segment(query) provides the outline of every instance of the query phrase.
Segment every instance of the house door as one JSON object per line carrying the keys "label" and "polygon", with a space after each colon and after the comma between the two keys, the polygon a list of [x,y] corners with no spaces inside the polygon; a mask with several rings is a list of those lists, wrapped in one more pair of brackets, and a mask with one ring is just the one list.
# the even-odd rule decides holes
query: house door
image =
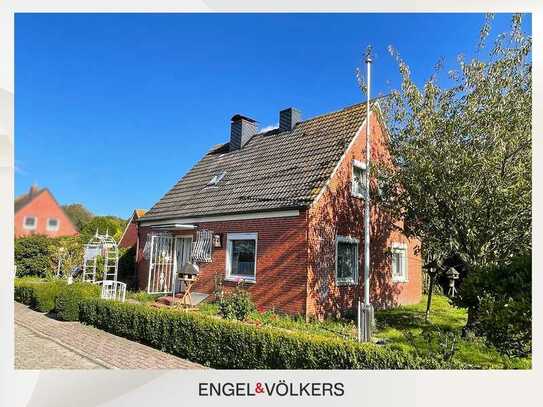
{"label": "house door", "polygon": [[[191,260],[192,244],[192,236],[184,236],[182,237],[176,237],[176,272],[178,273],[182,270],[183,266]],[[183,288],[176,282],[176,292],[180,292]]]}
{"label": "house door", "polygon": [[172,283],[174,275],[174,246],[175,242],[173,236],[157,234],[150,236],[150,258],[149,262],[148,291],[150,293],[168,293],[172,291]]}

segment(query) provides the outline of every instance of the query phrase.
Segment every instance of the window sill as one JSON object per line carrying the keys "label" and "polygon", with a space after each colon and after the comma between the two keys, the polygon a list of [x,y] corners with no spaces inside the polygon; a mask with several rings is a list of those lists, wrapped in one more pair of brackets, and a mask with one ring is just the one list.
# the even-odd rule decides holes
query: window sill
{"label": "window sill", "polygon": [[256,283],[256,279],[254,278],[250,278],[238,276],[228,276],[223,280],[230,282],[238,282],[249,283],[253,284]]}
{"label": "window sill", "polygon": [[352,197],[360,199],[365,200],[365,195],[351,192]]}
{"label": "window sill", "polygon": [[392,279],[392,282],[395,283],[407,283],[410,281],[407,279]]}
{"label": "window sill", "polygon": [[358,285],[358,283],[352,280],[346,281],[337,281],[336,279],[336,286],[351,286]]}

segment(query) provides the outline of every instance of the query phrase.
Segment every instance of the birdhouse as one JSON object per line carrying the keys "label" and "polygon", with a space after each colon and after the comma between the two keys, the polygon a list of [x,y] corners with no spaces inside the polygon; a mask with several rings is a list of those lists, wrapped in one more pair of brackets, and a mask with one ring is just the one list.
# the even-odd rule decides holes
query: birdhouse
{"label": "birdhouse", "polygon": [[457,280],[459,277],[460,273],[453,267],[451,267],[446,273],[447,277],[451,280]]}
{"label": "birdhouse", "polygon": [[446,275],[449,279],[449,287],[448,294],[450,297],[454,297],[456,293],[455,281],[460,278],[459,277],[460,273],[453,267],[451,267],[446,273]]}

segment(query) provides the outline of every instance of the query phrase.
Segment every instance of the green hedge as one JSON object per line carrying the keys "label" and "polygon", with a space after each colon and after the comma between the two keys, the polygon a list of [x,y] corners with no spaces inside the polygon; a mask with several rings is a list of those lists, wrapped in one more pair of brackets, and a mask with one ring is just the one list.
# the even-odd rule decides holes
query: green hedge
{"label": "green hedge", "polygon": [[77,321],[79,318],[79,304],[82,299],[89,298],[96,298],[100,296],[100,286],[89,283],[79,282],[67,286],[62,290],[56,298],[55,305],[55,309],[58,319],[66,321]]}
{"label": "green hedge", "polygon": [[196,313],[154,308],[138,304],[121,303],[96,299],[85,299],[80,302],[80,321],[123,337],[141,342],[161,350],[204,365],[216,368],[245,369],[427,369],[460,368],[467,367],[458,363],[451,363],[418,357],[410,353],[390,349],[371,344],[363,344],[301,333],[292,333],[267,327],[258,327],[235,321],[224,320]]}
{"label": "green hedge", "polygon": [[41,312],[51,312],[55,307],[55,302],[57,297],[66,285],[65,280],[52,280],[50,281],[33,278],[21,278],[15,280],[14,297],[16,301],[24,303]]}

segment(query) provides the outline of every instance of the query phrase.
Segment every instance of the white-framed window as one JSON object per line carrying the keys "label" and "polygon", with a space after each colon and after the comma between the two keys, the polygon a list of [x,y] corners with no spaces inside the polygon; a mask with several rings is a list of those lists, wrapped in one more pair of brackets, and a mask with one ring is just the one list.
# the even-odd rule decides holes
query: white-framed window
{"label": "white-framed window", "polygon": [[357,284],[358,280],[359,240],[354,238],[342,236],[337,236],[336,241],[336,282],[338,285]]}
{"label": "white-framed window", "polygon": [[46,230],[49,231],[58,231],[60,222],[59,221],[57,218],[48,218],[47,221]]}
{"label": "white-framed window", "polygon": [[364,199],[366,190],[366,176],[367,178],[366,164],[362,162],[357,160],[353,160],[352,165],[352,196]]}
{"label": "white-framed window", "polygon": [[391,258],[392,280],[394,282],[408,282],[408,273],[407,250],[407,245],[400,243],[393,243],[391,249]]}
{"label": "white-framed window", "polygon": [[23,228],[29,230],[35,230],[37,227],[37,217],[33,216],[25,216],[23,220]]}
{"label": "white-framed window", "polygon": [[246,281],[256,281],[257,239],[258,241],[258,233],[227,233],[226,261],[226,279],[233,280],[242,279]]}

